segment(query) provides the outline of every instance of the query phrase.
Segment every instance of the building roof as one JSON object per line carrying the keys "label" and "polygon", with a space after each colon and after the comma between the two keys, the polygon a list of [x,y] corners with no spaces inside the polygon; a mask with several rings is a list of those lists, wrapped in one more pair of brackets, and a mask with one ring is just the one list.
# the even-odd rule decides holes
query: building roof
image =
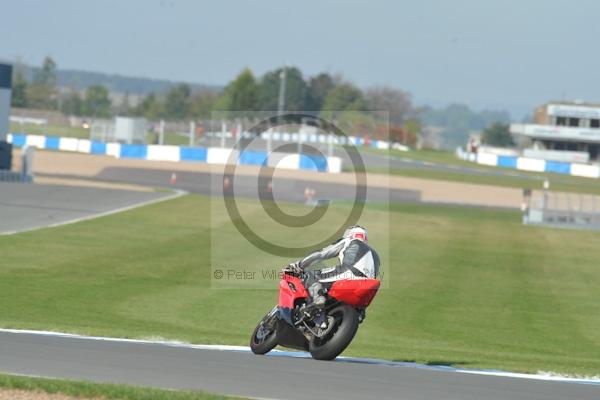
{"label": "building roof", "polygon": [[600,108],[600,103],[592,103],[583,101],[575,100],[576,101],[559,100],[557,101],[553,100],[545,103],[540,107],[545,107],[549,105],[563,105],[574,106],[589,107]]}

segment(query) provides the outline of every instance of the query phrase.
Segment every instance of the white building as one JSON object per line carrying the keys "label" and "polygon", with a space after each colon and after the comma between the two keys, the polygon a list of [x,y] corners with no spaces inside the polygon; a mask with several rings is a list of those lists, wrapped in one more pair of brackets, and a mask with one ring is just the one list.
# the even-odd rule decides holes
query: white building
{"label": "white building", "polygon": [[90,134],[90,139],[105,142],[114,142],[130,144],[142,144],[146,142],[147,125],[145,118],[135,118],[116,116],[114,122],[100,121],[94,121],[92,124]]}
{"label": "white building", "polygon": [[535,109],[533,124],[511,124],[510,130],[513,135],[521,135],[531,140],[532,148],[524,150],[524,155],[528,157],[559,161],[578,162],[599,161],[600,151],[600,105],[577,102],[550,102]]}

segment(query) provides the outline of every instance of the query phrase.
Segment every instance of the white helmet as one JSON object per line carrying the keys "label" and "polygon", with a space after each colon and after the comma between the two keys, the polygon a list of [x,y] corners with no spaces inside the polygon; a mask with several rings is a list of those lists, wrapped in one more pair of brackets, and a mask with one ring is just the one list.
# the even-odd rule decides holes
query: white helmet
{"label": "white helmet", "polygon": [[360,240],[364,242],[368,242],[367,230],[364,228],[358,225],[354,225],[346,229],[343,235],[343,238],[352,240],[356,239]]}

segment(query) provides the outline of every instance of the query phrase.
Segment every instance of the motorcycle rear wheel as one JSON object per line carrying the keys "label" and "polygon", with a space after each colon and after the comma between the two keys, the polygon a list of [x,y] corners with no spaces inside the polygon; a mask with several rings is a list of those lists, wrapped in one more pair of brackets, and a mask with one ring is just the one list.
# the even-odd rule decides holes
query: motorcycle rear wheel
{"label": "motorcycle rear wheel", "polygon": [[319,360],[333,360],[346,349],[353,339],[358,329],[359,321],[358,314],[355,309],[347,305],[341,305],[331,310],[328,315],[334,317],[336,326],[329,332],[325,338],[313,338],[309,343],[309,350],[313,358]]}
{"label": "motorcycle rear wheel", "polygon": [[255,329],[251,337],[250,344],[251,351],[255,354],[259,355],[263,355],[267,353],[277,346],[277,337],[275,325],[270,329],[269,329],[264,325],[269,322],[269,319],[275,319],[276,315],[272,311],[264,317],[259,323]]}

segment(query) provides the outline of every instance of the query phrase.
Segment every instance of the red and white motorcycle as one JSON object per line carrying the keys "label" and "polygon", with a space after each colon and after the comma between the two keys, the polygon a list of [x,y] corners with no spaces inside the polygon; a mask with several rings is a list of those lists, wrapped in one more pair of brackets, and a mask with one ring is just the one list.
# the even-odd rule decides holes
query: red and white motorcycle
{"label": "red and white motorcycle", "polygon": [[379,279],[347,279],[334,282],[326,292],[327,301],[324,308],[318,308],[309,301],[309,295],[297,272],[284,267],[279,286],[279,303],[259,323],[252,335],[250,345],[253,354],[266,354],[278,345],[290,348],[309,351],[313,358],[320,360],[332,360],[345,350],[354,338],[360,323],[365,319],[365,311],[375,296],[380,286]]}

